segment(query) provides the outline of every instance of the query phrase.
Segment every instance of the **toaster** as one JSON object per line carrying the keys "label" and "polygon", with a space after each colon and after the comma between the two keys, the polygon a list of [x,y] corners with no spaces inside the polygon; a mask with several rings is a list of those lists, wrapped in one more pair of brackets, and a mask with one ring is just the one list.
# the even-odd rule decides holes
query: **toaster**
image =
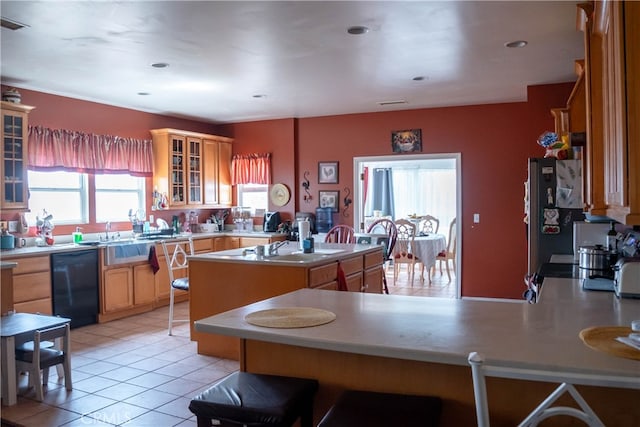
{"label": "toaster", "polygon": [[618,260],[614,267],[614,291],[617,297],[636,298],[640,298],[640,259],[636,258],[625,258]]}

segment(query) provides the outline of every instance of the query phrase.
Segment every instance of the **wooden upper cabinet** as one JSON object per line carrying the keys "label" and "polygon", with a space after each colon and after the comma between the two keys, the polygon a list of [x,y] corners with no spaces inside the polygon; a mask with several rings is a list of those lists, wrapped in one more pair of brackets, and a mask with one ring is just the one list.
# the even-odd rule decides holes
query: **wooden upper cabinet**
{"label": "wooden upper cabinet", "polygon": [[204,207],[231,206],[231,197],[221,199],[221,195],[231,194],[231,189],[226,189],[227,173],[230,177],[231,147],[232,139],[223,137],[173,129],[155,129],[150,131],[153,137],[154,163],[154,187],[161,193],[166,194],[167,198],[168,208]]}
{"label": "wooden upper cabinet", "polygon": [[640,71],[640,56],[635,46],[640,42],[640,4],[636,2],[597,1],[577,5],[583,10],[586,56],[585,66],[587,113],[587,134],[585,198],[587,210],[593,214],[606,216],[629,225],[640,225],[640,117],[638,104],[640,100],[640,86],[635,77]]}
{"label": "wooden upper cabinet", "polygon": [[2,173],[0,179],[0,207],[4,210],[14,209],[19,210],[28,210],[27,154],[28,132],[28,114],[34,107],[2,101],[2,127],[1,134],[2,144],[0,148],[0,158],[2,162]]}

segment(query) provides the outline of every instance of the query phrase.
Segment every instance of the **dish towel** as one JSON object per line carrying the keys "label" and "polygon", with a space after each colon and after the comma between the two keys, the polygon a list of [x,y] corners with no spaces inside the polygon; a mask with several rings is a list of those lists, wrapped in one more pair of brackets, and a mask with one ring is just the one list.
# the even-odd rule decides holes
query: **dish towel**
{"label": "dish towel", "polygon": [[155,275],[157,272],[160,268],[156,253],[155,245],[152,245],[149,250],[149,252],[148,261]]}
{"label": "dish towel", "polygon": [[341,266],[341,262],[338,262],[337,269],[337,274],[338,290],[341,291],[348,291],[347,283],[345,274]]}

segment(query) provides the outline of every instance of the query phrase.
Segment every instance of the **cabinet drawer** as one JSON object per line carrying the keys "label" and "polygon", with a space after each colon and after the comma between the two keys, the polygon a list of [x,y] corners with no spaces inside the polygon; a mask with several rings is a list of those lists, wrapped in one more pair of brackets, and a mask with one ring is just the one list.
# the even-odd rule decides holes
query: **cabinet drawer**
{"label": "cabinet drawer", "polygon": [[357,257],[353,257],[345,260],[340,261],[340,264],[345,275],[347,276],[362,271],[363,267],[363,259],[361,255]]}
{"label": "cabinet drawer", "polygon": [[326,283],[319,286],[315,287],[315,289],[324,290],[333,290],[337,291],[338,289],[338,285],[337,281],[331,281],[333,282]]}
{"label": "cabinet drawer", "polygon": [[19,313],[31,313],[52,314],[52,304],[50,298],[43,299],[39,299],[37,300],[14,304],[14,310]]}
{"label": "cabinet drawer", "polygon": [[383,250],[381,249],[380,251],[373,253],[365,254],[364,257],[364,269],[368,269],[374,266],[381,265],[383,262]]}
{"label": "cabinet drawer", "polygon": [[14,270],[14,276],[20,274],[36,272],[50,271],[50,259],[49,254],[45,256],[41,256],[22,258],[15,260],[18,264]]}
{"label": "cabinet drawer", "polygon": [[327,265],[313,268],[309,269],[309,287],[314,287],[328,282],[335,281],[337,277],[337,263],[332,263]]}
{"label": "cabinet drawer", "polygon": [[207,238],[203,239],[195,239],[193,240],[194,252],[198,253],[201,252],[209,252],[213,251],[213,239],[211,238]]}
{"label": "cabinet drawer", "polygon": [[41,272],[37,273],[30,273],[21,275],[17,277],[14,276],[13,292],[14,296],[14,302],[17,303],[39,299],[46,298],[51,298],[51,280],[48,272]]}
{"label": "cabinet drawer", "polygon": [[363,287],[363,279],[362,274],[352,274],[354,275],[347,276],[346,279],[346,283],[348,291],[353,292],[361,292]]}

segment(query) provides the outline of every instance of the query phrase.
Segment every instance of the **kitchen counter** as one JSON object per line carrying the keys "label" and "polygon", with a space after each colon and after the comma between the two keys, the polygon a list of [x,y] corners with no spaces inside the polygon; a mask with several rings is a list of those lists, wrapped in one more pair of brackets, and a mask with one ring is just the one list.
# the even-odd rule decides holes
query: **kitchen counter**
{"label": "kitchen counter", "polygon": [[[320,243],[316,245],[316,252],[311,254],[294,254],[300,250],[297,241],[280,248],[280,256],[266,257],[260,260],[255,254],[241,255],[245,249],[237,249],[196,255],[189,257],[190,307],[190,320],[196,320],[301,288],[338,289],[338,272],[340,268],[344,274],[347,289],[357,292],[382,292],[382,276],[383,250],[382,246],[350,244],[330,244]],[[238,360],[240,356],[240,339],[198,332],[191,326],[191,339],[198,342],[198,353]],[[290,259],[291,254],[295,260]]]}
{"label": "kitchen counter", "polygon": [[[475,351],[482,354],[488,364],[547,372],[561,380],[569,376],[578,378],[579,390],[608,426],[638,425],[640,421],[640,366],[638,361],[615,357],[588,348],[578,337],[580,330],[592,326],[628,325],[640,316],[640,300],[618,299],[611,293],[581,291],[578,280],[545,279],[545,293],[539,304],[426,298],[319,291],[303,289],[197,321],[195,327],[197,331],[241,337],[243,341],[242,370],[288,375],[312,376],[320,379],[319,412],[326,410],[336,395],[335,387],[356,388],[440,395],[445,398],[444,425],[471,425],[475,423],[471,375],[467,360],[469,353]],[[551,391],[548,383],[488,378],[492,415],[499,421],[491,425],[515,425]],[[262,328],[248,324],[243,317],[256,310],[290,306],[322,308],[336,313],[336,321],[318,327],[294,329]],[[326,372],[325,366],[333,366],[336,372]],[[492,384],[498,384],[504,391],[492,389]]]}
{"label": "kitchen counter", "polygon": [[[60,252],[64,252],[80,250],[89,250],[128,240],[133,237],[124,235],[120,240],[115,240],[99,242],[95,246],[78,244],[62,241],[61,243],[50,246],[30,246],[0,251],[0,257],[4,260],[27,256],[32,256]],[[215,237],[223,237],[227,236],[234,237],[244,237],[269,238],[281,234],[256,231],[252,232],[248,231],[225,231],[221,232],[201,233],[183,233],[171,237],[167,236],[167,240],[176,239],[184,239],[191,236],[194,240]],[[140,242],[146,242],[159,241],[158,239],[139,239]],[[92,238],[88,235],[85,235],[85,241],[89,241],[98,240],[98,238]]]}

